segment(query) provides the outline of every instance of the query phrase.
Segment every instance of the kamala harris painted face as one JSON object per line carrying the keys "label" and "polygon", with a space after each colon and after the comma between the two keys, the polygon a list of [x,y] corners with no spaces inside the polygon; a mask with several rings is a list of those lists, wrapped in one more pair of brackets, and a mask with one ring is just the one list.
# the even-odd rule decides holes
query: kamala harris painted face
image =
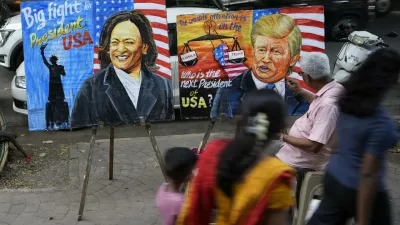
{"label": "kamala harris painted face", "polygon": [[138,27],[130,21],[125,21],[116,25],[112,31],[110,41],[110,56],[112,64],[117,68],[126,72],[129,73],[141,63],[142,56],[146,51],[147,45],[143,43]]}

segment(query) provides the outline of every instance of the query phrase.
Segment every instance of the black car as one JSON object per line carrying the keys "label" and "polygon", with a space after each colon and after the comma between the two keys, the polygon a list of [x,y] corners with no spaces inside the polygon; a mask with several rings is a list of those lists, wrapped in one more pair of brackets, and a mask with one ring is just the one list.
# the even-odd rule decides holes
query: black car
{"label": "black car", "polygon": [[373,5],[369,4],[369,0],[220,0],[225,9],[230,10],[259,9],[270,8],[293,7],[302,7],[320,5],[324,6],[325,14],[325,23],[326,37],[332,40],[341,40],[349,35],[353,31],[365,28],[369,19],[373,18],[375,9]]}
{"label": "black car", "polygon": [[376,16],[379,17],[383,17],[390,13],[393,10],[398,10],[400,7],[400,1],[396,0],[372,0],[370,1],[374,1],[376,6],[375,8]]}
{"label": "black car", "polygon": [[11,17],[19,13],[20,9],[20,5],[21,1],[17,0],[0,0],[5,7],[7,8],[8,12],[8,16]]}

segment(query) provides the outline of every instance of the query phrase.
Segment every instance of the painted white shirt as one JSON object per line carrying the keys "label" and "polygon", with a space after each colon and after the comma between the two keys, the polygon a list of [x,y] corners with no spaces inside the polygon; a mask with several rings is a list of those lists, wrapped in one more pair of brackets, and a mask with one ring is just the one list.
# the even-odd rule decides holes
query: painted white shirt
{"label": "painted white shirt", "polygon": [[[275,83],[274,82],[275,86],[274,91],[278,92],[277,93],[283,97],[285,97],[285,79],[283,79],[279,81]],[[267,84],[257,79],[253,73],[254,72],[251,72],[253,80],[255,84],[257,89],[259,90],[261,89],[266,88]]]}
{"label": "painted white shirt", "polygon": [[119,69],[114,66],[114,69],[119,79],[123,85],[131,101],[135,107],[136,109],[139,97],[140,90],[142,79],[141,80],[142,76],[140,71],[140,78],[139,80],[135,80],[135,79],[125,72]]}

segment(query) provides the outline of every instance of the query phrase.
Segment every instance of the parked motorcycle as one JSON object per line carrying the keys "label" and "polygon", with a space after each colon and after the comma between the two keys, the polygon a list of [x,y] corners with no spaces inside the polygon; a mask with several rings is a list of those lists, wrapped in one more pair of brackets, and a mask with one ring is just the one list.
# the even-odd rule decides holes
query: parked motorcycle
{"label": "parked motorcycle", "polygon": [[[336,60],[333,72],[333,77],[337,82],[342,83],[348,80],[350,74],[360,66],[366,59],[371,53],[381,48],[389,47],[389,45],[385,44],[382,37],[377,36],[366,31],[353,31],[349,36],[346,43],[344,44],[339,53]],[[394,38],[399,35],[392,31],[384,36]],[[342,29],[349,29],[343,26]]]}

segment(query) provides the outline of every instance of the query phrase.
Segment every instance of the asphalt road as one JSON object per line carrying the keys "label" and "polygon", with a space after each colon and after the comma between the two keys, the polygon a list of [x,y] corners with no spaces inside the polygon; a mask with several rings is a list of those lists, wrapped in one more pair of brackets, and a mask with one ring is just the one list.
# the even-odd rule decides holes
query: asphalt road
{"label": "asphalt road", "polygon": [[[20,135],[19,139],[22,144],[38,144],[46,140],[52,140],[60,144],[74,143],[84,141],[89,141],[91,133],[90,129],[86,129],[70,132],[64,131],[50,132],[46,131],[40,132],[29,132],[28,127],[27,116],[15,113],[12,108],[12,100],[10,90],[10,84],[14,74],[1,67],[0,68],[0,106],[7,121],[8,129]],[[158,136],[179,134],[200,133],[205,132],[209,122],[205,120],[191,121],[181,121],[158,123],[152,125],[153,133]],[[396,31],[400,34],[400,13],[393,13],[384,18],[371,22],[367,30],[377,35],[382,35],[391,31]],[[116,127],[115,138],[138,137],[147,135],[145,127],[124,126],[122,127]],[[326,45],[326,51],[331,60],[331,64],[333,64],[337,54],[343,43],[328,42]],[[232,122],[218,122],[213,131],[220,132],[232,131],[234,128]],[[400,51],[400,37],[396,39],[385,39],[385,42],[394,48]],[[98,139],[104,139],[109,137],[109,128],[105,127],[98,132]],[[389,102],[398,99],[399,93],[395,90],[388,99]]]}

